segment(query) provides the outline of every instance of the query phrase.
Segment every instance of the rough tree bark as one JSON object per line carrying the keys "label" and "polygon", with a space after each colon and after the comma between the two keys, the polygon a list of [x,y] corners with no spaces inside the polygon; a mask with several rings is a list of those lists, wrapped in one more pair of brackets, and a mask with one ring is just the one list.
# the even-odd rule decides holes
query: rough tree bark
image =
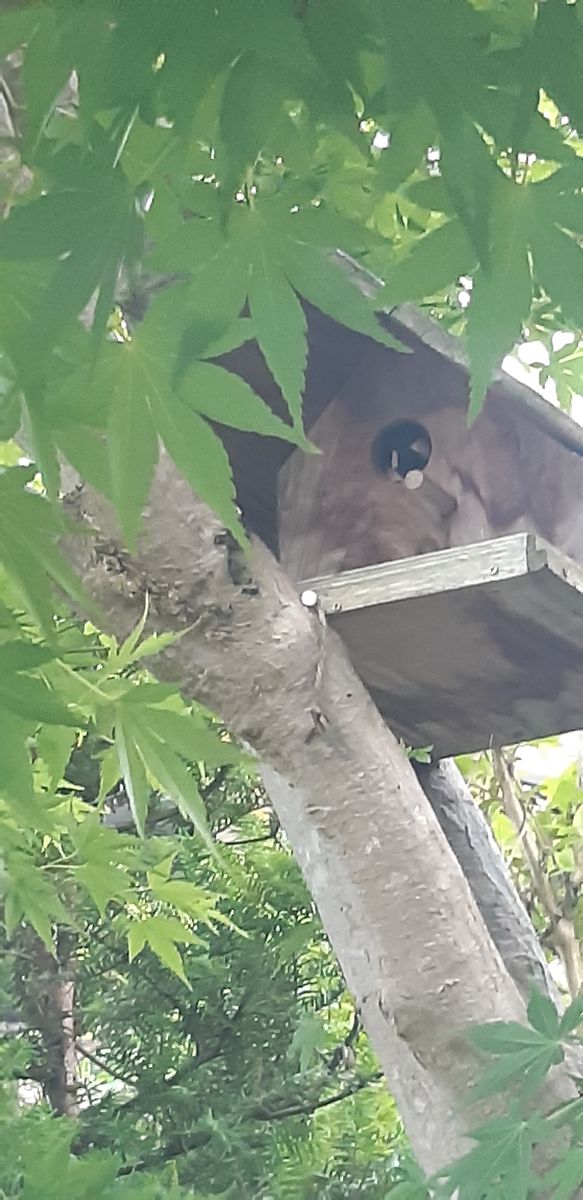
{"label": "rough tree bark", "polygon": [[25,1028],[36,1032],[40,1039],[44,1061],[42,1084],[46,1097],[54,1113],[60,1116],[75,1117],[79,1114],[79,1088],[78,1061],[75,1040],[75,987],[72,963],[70,959],[70,936],[68,932],[62,933],[58,941],[56,956],[51,955],[38,936],[27,932],[29,971],[23,979],[22,1014]]}
{"label": "rough tree bark", "polygon": [[[269,795],[303,872],[397,1102],[415,1152],[424,1168],[431,1172],[467,1149],[466,1132],[472,1117],[466,1095],[478,1067],[463,1032],[472,1023],[524,1017],[523,1002],[486,929],[468,885],[408,761],[352,669],[341,643],[314,612],[303,608],[290,582],[263,546],[255,544],[250,566],[253,579],[242,583],[236,557],[213,515],[194,495],[166,456],[162,454],[144,519],[139,555],[133,559],[123,550],[113,515],[102,498],[83,485],[67,497],[68,511],[93,525],[94,537],[71,539],[67,548],[88,589],[107,614],[111,628],[125,633],[141,614],[145,591],[150,595],[150,627],[185,632],[158,663],[157,671],[220,713],[225,722],[259,754]],[[572,1095],[569,1080],[557,1071],[548,1099]]]}

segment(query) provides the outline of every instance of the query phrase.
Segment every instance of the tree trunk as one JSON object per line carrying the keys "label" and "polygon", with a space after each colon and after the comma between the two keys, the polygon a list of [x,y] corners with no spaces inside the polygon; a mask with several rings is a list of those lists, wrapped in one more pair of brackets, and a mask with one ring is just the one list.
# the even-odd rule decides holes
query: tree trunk
{"label": "tree trunk", "polygon": [[42,1082],[46,1097],[55,1115],[75,1117],[79,1114],[78,1091],[78,1063],[75,1042],[75,1025],[74,1008],[75,986],[68,952],[69,932],[64,932],[58,939],[57,956],[53,957],[36,934],[30,940],[33,969],[29,977],[23,981],[23,1014],[26,1026],[40,1033],[44,1058]]}
{"label": "tree trunk", "polygon": [[[408,761],[352,669],[340,640],[314,611],[305,609],[279,566],[262,545],[254,545],[248,579],[212,513],[195,498],[166,455],[162,454],[144,519],[139,555],[133,561],[122,548],[113,516],[104,500],[84,485],[68,495],[69,513],[88,519],[99,534],[90,541],[72,538],[67,547],[90,593],[99,601],[114,631],[126,633],[142,612],[145,592],[150,595],[150,627],[184,633],[154,664],[158,673],[177,682],[184,692],[218,711],[230,728],[253,747],[262,763],[265,785],[304,875],[395,1098],[420,1165],[430,1172],[467,1150],[466,1130],[473,1118],[466,1096],[479,1068],[463,1034],[469,1025],[496,1019],[523,1019],[523,1002],[486,929],[468,885]],[[573,1094],[568,1080],[558,1071],[548,1098]]]}

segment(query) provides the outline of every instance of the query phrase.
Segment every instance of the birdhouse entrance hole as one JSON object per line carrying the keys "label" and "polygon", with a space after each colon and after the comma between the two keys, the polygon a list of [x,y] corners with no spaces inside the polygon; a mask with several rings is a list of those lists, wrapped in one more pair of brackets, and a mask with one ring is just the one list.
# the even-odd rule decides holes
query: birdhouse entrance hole
{"label": "birdhouse entrance hole", "polygon": [[398,420],[391,423],[380,431],[373,441],[371,453],[372,462],[377,472],[386,475],[394,473],[406,481],[411,472],[422,473],[429,462],[432,450],[431,438],[425,426],[416,421]]}

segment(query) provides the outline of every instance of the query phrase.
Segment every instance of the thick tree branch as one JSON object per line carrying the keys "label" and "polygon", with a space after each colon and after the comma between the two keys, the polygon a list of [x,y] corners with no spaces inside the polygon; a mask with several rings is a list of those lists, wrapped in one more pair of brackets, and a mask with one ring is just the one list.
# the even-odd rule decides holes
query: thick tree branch
{"label": "thick tree branch", "polygon": [[549,972],[545,957],[530,920],[483,814],[473,799],[463,777],[453,761],[445,760],[438,764],[413,763],[414,769],[450,846],[461,866],[489,932],[508,970],[524,997],[528,997],[533,984],[545,992],[559,1005],[559,997]]}

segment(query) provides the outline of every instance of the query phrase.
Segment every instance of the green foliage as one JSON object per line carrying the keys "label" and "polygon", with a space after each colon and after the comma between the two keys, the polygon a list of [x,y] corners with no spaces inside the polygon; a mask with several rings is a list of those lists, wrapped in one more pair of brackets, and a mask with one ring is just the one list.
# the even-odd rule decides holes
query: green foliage
{"label": "green foliage", "polygon": [[[434,1182],[437,1197],[457,1197],[461,1200],[525,1200],[544,1195],[557,1200],[573,1200],[583,1179],[580,1139],[582,1098],[565,1103],[543,1117],[533,1111],[533,1099],[552,1066],[563,1059],[565,1044],[581,1042],[574,1032],[580,1027],[583,1010],[581,998],[574,1000],[560,1020],[552,1002],[534,991],[528,1009],[529,1028],[511,1023],[493,1023],[473,1031],[474,1045],[496,1058],[494,1064],[487,1072],[478,1091],[482,1095],[494,1090],[509,1095],[503,1115],[492,1118],[471,1134],[477,1145],[456,1164],[439,1174]],[[536,1147],[557,1138],[555,1145],[567,1143],[557,1164],[543,1177],[534,1175],[534,1155]]]}
{"label": "green foliage", "polygon": [[[0,22],[2,69],[0,234],[0,891],[15,976],[4,989],[11,1003],[27,1003],[30,1041],[12,1056],[0,1119],[0,1186],[7,1197],[171,1197],[215,1195],[426,1198],[427,1188],[404,1151],[400,1128],[312,907],[284,846],[267,830],[248,762],[213,718],[148,676],[146,662],[172,640],[138,626],[122,644],[68,618],[62,598],[90,610],[58,540],[79,535],[64,522],[58,503],[63,462],[115,504],[127,547],[133,550],[162,445],[194,489],[244,545],[227,453],[217,430],[228,427],[309,448],[301,417],[309,355],[306,313],[311,305],[353,331],[395,347],[377,313],[402,301],[421,301],[466,336],[475,416],[497,363],[525,333],[544,342],[550,361],[541,368],[566,408],[581,386],[583,119],[580,87],[583,47],[580,5],[561,0],[264,0],[256,1],[60,0],[2,9]],[[520,1108],[573,1036],[581,1011],[573,1007],[560,1023],[541,999],[532,999],[529,1029],[494,1026],[475,1039],[492,1057],[481,1091],[522,1083],[509,1116],[476,1132],[476,1149],[436,1186],[465,1200],[528,1196],[532,1146],[563,1122],[573,1136],[568,1153],[548,1179],[556,1200],[567,1197],[583,1178],[575,1107],[541,1121]],[[12,1082],[42,1079],[50,1103],[50,1039],[33,981],[67,968],[62,945],[72,945],[81,1035],[98,1048],[86,1054],[83,1105],[74,1125],[35,1103],[17,1110]],[[551,841],[547,864],[553,877],[574,877],[581,804],[575,783],[565,779],[534,819]],[[280,415],[229,369],[228,353],[254,338],[283,401]],[[495,826],[520,876],[523,866],[516,836],[490,795]],[[553,335],[567,328],[574,340],[558,349]],[[236,820],[242,846],[224,847]]]}
{"label": "green foliage", "polygon": [[[227,460],[208,419],[302,442],[301,405],[307,349],[303,299],[360,332],[391,344],[366,299],[333,256],[338,249],[370,266],[383,284],[376,306],[414,298],[438,303],[456,288],[460,275],[476,275],[467,333],[476,411],[494,368],[529,323],[532,296],[543,290],[558,324],[582,324],[579,190],[583,177],[577,127],[579,66],[583,56],[582,25],[566,0],[512,6],[449,0],[408,0],[336,6],[333,25],[324,0],[282,0],[237,8],[228,3],[188,5],[98,2],[35,6],[0,17],[0,48],[22,48],[22,113],[14,111],[6,210],[0,233],[0,259],[5,274],[0,319],[6,429],[15,434],[23,404],[33,450],[50,496],[58,491],[58,451],[116,502],[128,544],[134,544],[161,440],[198,492],[214,506],[233,533],[239,530]],[[202,360],[214,346],[236,344],[246,303],[260,348],[288,407],[289,421],[277,419],[249,388]],[[161,290],[140,330],[134,314],[147,308],[151,273],[162,271]],[[377,149],[375,132],[387,137],[388,149]],[[195,71],[185,47],[197,46]],[[13,570],[9,548],[1,556]]]}
{"label": "green foliage", "polygon": [[[562,1061],[564,1056],[561,1045],[561,1028],[558,1015],[551,1001],[536,992],[532,997],[528,1010],[530,1029],[519,1024],[494,1022],[474,1032],[473,1040],[478,1049],[485,1050],[496,1057],[496,1061],[482,1077],[476,1091],[477,1095],[484,1096],[502,1089],[510,1080],[519,1079],[525,1095],[532,1094],[540,1085],[551,1067]],[[579,1009],[574,1010],[580,1016]]]}
{"label": "green foliage", "polygon": [[[0,642],[0,660],[4,667],[0,693],[2,716],[0,819],[2,855],[2,891],[7,932],[14,935],[24,918],[52,952],[55,922],[74,923],[74,897],[80,888],[104,915],[109,905],[133,912],[126,934],[135,955],[142,933],[138,932],[141,896],[152,892],[162,905],[158,938],[144,934],[142,941],[180,969],[180,952],[168,949],[168,942],[193,943],[192,923],[202,919],[212,926],[212,913],[190,887],[160,892],[161,858],[169,871],[173,856],[167,846],[120,836],[107,826],[110,798],[122,784],[137,831],[143,835],[157,792],[170,799],[212,846],[207,820],[193,764],[204,760],[209,770],[244,762],[236,745],[201,711],[185,704],[172,687],[151,683],[140,662],[172,640],[165,636],[142,638],[144,619],[120,647],[115,640],[61,620],[54,627],[52,644],[42,642],[33,626],[21,623],[7,611],[5,640]],[[75,753],[90,754],[95,747],[98,776],[89,806],[80,796],[70,772]],[[176,912],[183,921],[176,933]]]}
{"label": "green foliage", "polygon": [[[65,1197],[82,1185],[97,1187],[91,1172],[100,1169],[124,1197],[132,1179],[136,1196],[190,1196],[277,1197],[366,1195],[381,1200],[393,1183],[410,1177],[399,1122],[297,868],[270,821],[263,796],[238,769],[223,766],[199,779],[220,858],[186,830],[171,837],[151,836],[145,844],[93,822],[80,825],[88,865],[77,869],[85,885],[69,898],[74,910],[75,982],[80,1087],[85,1101],[75,1123],[27,1101],[18,1119],[12,1109],[0,1123],[0,1185],[8,1196],[20,1195],[15,1182],[25,1176],[33,1197],[51,1152]],[[6,980],[6,1005],[17,1003],[27,1029],[6,1039],[22,1046],[22,1055],[12,1053],[7,1063],[12,1081],[47,1078],[51,1044],[43,1037],[47,967],[29,930],[21,929],[3,958],[13,977]],[[74,775],[88,780],[80,793],[86,804],[96,788],[85,750]],[[57,977],[70,946],[57,943],[54,970]],[[133,869],[139,855],[151,863],[140,884]],[[117,902],[108,870],[131,895]],[[39,858],[46,871],[53,857],[48,846]],[[99,916],[83,892],[94,890]],[[97,852],[108,845],[109,869]]]}
{"label": "green foliage", "polygon": [[[528,255],[528,217],[531,198],[527,187],[518,188],[501,180],[498,186],[496,231],[490,246],[487,266],[482,264],[476,273],[468,318],[468,348],[473,370],[473,385],[470,415],[477,415],[494,368],[509,346],[509,333],[511,343],[518,342],[522,328],[530,312],[532,297],[532,285]],[[500,306],[500,296],[505,298],[504,306]]]}
{"label": "green foliage", "polygon": [[55,544],[56,538],[64,532],[66,527],[59,513],[34,491],[34,473],[31,468],[15,467],[0,470],[0,566],[8,575],[12,587],[20,601],[39,625],[42,632],[50,639],[53,631],[53,606],[45,585],[47,579],[62,589],[72,599],[91,607],[78,580]]}
{"label": "green foliage", "polygon": [[8,1200],[73,1200],[126,1200],[184,1200],[195,1193],[159,1183],[152,1179],[119,1177],[121,1159],[104,1150],[90,1151],[80,1158],[69,1151],[76,1130],[70,1122],[50,1120],[49,1115],[31,1112],[16,1117],[17,1104],[9,1088],[0,1093],[0,1148],[1,1158],[0,1177],[3,1196]]}

